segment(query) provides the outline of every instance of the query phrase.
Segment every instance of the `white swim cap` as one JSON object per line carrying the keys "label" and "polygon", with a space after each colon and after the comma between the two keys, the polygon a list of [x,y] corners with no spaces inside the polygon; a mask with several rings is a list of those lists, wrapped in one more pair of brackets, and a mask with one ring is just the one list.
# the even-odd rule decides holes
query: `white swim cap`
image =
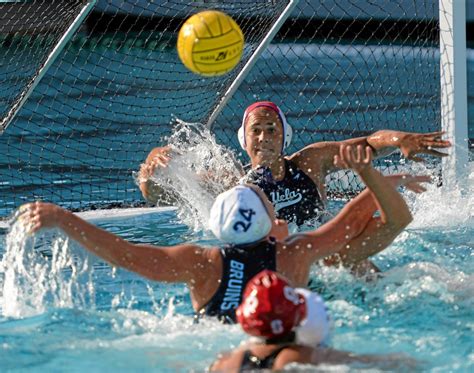
{"label": "white swim cap", "polygon": [[234,244],[245,244],[258,241],[266,237],[270,231],[272,226],[272,220],[260,196],[251,187],[243,185],[239,185],[231,189],[218,195],[210,211],[209,227],[217,238],[227,243]]}
{"label": "white swim cap", "polygon": [[295,292],[301,295],[305,298],[306,306],[306,318],[302,320],[302,321],[296,329],[296,342],[307,346],[314,347],[327,343],[330,335],[331,325],[329,314],[322,298],[318,294],[306,289],[296,287]]}

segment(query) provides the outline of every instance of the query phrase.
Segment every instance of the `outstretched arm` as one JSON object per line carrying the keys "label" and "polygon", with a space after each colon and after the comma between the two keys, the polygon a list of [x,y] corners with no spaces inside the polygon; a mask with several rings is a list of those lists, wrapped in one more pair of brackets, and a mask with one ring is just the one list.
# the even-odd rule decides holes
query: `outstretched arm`
{"label": "outstretched arm", "polygon": [[[368,146],[364,151],[360,145],[355,153],[351,146],[341,146],[340,153],[335,158],[335,163],[341,167],[350,167],[358,173],[368,188],[345,206],[336,217],[313,232],[301,234],[296,237],[303,244],[314,249],[308,250],[308,255],[312,261],[317,260],[340,252],[345,248],[348,256],[352,255],[347,245],[356,238],[368,237],[376,231],[385,237],[387,243],[389,236],[393,240],[398,234],[411,220],[411,215],[404,200],[394,187],[395,180],[387,179],[371,166],[372,152]],[[373,218],[375,207],[380,211],[380,218]],[[377,252],[381,250],[385,247],[378,247]],[[360,254],[366,258],[368,254]]]}
{"label": "outstretched arm", "polygon": [[450,141],[442,139],[443,131],[427,133],[413,133],[400,131],[386,130],[380,130],[371,135],[366,138],[367,144],[375,150],[377,156],[383,156],[398,148],[406,158],[415,161],[422,161],[423,159],[415,155],[420,154],[427,154],[439,157],[446,157],[448,154],[438,151],[437,149],[442,149],[449,148],[451,145]]}
{"label": "outstretched arm", "polygon": [[115,266],[124,268],[156,281],[177,282],[183,282],[188,283],[192,280],[196,280],[200,274],[195,269],[209,262],[204,258],[202,249],[198,246],[185,244],[169,247],[160,247],[149,245],[139,245],[133,244],[111,233],[97,227],[85,221],[74,214],[54,204],[39,202],[23,205],[20,209],[19,219],[30,225],[31,231],[35,232],[43,228],[59,228],[69,237],[76,241],[89,251],[93,253]]}
{"label": "outstretched arm", "polygon": [[450,141],[442,139],[443,132],[421,133],[416,133],[388,130],[380,130],[366,137],[353,138],[341,141],[325,142],[320,142],[309,145],[291,156],[290,159],[294,160],[300,168],[307,172],[316,180],[323,178],[329,173],[341,167],[334,164],[333,157],[339,154],[339,149],[341,145],[360,146],[365,147],[370,146],[374,153],[375,157],[382,157],[387,155],[397,149],[408,159],[416,161],[423,161],[417,154],[428,154],[433,156],[442,157],[449,155],[438,150],[451,147]]}

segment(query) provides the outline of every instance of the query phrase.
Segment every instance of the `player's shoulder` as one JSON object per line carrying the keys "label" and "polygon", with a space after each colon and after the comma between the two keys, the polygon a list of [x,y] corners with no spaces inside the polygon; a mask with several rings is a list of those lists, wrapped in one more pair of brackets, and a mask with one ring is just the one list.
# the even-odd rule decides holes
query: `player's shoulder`
{"label": "player's shoulder", "polygon": [[226,351],[219,353],[216,361],[211,365],[209,370],[212,372],[219,372],[232,371],[238,368],[242,359],[244,351],[240,349],[232,351]]}
{"label": "player's shoulder", "polygon": [[311,357],[313,352],[313,348],[306,346],[294,344],[286,347],[280,352],[274,362],[273,369],[278,369],[276,370],[283,369],[287,364],[294,363],[307,363],[311,361]]}

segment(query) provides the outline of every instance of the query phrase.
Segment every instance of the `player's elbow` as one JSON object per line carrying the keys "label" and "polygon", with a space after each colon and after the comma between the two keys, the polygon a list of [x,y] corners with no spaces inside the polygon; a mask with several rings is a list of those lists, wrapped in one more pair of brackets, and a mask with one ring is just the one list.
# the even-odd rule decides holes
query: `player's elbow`
{"label": "player's elbow", "polygon": [[345,225],[346,233],[345,237],[347,241],[348,241],[354,237],[356,237],[360,235],[366,228],[370,220],[359,219],[357,215],[353,217],[350,217],[346,220]]}
{"label": "player's elbow", "polygon": [[401,211],[395,216],[389,219],[385,222],[386,225],[390,227],[391,230],[399,232],[403,231],[411,222],[413,219],[413,217],[410,211],[406,208]]}

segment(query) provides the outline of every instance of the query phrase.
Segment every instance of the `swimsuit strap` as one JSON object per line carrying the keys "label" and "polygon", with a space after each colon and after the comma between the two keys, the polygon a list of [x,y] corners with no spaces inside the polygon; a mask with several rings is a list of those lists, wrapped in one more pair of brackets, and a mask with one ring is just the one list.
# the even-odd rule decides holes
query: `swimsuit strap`
{"label": "swimsuit strap", "polygon": [[259,369],[271,369],[273,366],[275,360],[281,351],[289,346],[289,343],[281,346],[262,359],[252,354],[250,350],[246,350],[242,359],[241,367],[239,372],[245,372],[246,370]]}

